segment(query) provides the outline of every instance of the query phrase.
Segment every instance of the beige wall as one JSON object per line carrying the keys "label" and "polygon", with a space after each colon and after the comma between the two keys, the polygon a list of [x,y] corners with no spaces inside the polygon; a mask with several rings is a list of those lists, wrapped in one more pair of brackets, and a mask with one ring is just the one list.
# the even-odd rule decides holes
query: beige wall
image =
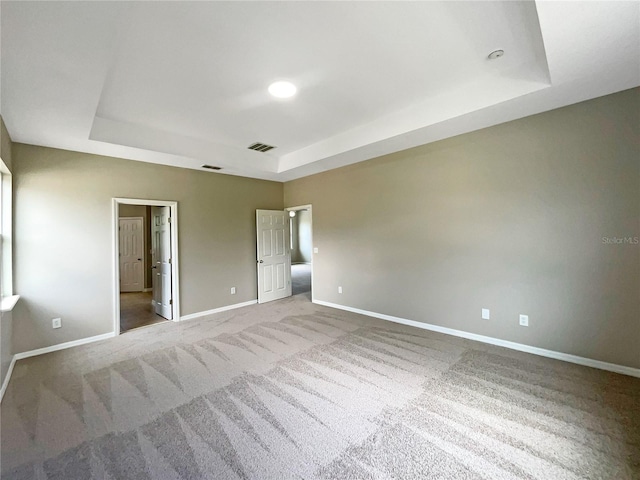
{"label": "beige wall", "polygon": [[[18,144],[12,146],[2,124],[2,159],[13,163],[15,199],[15,292],[23,296],[14,313],[14,353],[112,331],[112,197],[174,200],[179,201],[181,298],[182,316],[255,298],[255,208],[280,209],[284,205],[314,204],[314,245],[320,249],[314,260],[314,297],[326,301],[629,366],[640,368],[640,245],[606,241],[602,238],[640,238],[640,88],[620,93],[291,182],[281,184]],[[2,374],[6,368],[6,327],[5,316],[2,321]],[[517,324],[520,312],[531,316],[528,329]],[[63,329],[51,330],[51,318],[63,317]],[[491,321],[480,320],[480,308],[491,308]],[[237,286],[238,295],[229,295],[230,286]]]}
{"label": "beige wall", "polygon": [[144,261],[144,270],[145,274],[144,283],[144,288],[151,288],[152,286],[151,266],[152,260],[150,251],[151,247],[151,235],[150,212],[150,206],[138,205],[120,204],[119,209],[119,217],[142,217],[143,221],[144,235],[144,242],[143,251],[145,252]]}
{"label": "beige wall", "polygon": [[6,126],[1,116],[0,117],[0,157],[11,172],[12,170],[12,142],[9,134],[6,128]]}
{"label": "beige wall", "polygon": [[[0,386],[4,381],[5,377],[12,359],[12,348],[11,344],[12,332],[12,312],[0,313]],[[12,169],[12,142],[2,118],[0,115],[0,157],[11,172]]]}
{"label": "beige wall", "polygon": [[[637,368],[640,363],[640,245],[604,243],[603,237],[640,237],[640,88],[619,93],[291,182],[285,184],[285,205],[313,204],[313,242],[320,252],[314,256],[314,297],[321,300]],[[529,328],[518,326],[518,314],[529,314]],[[482,307],[491,309],[491,321],[481,320]],[[337,294],[337,286],[343,286],[344,294]]]}
{"label": "beige wall", "polygon": [[[15,290],[22,296],[20,316],[14,324],[14,350],[20,352],[113,331],[112,197],[120,197],[177,201],[179,216],[179,254],[181,301],[181,314],[186,315],[257,298],[255,251],[255,209],[283,209],[283,185],[279,183],[164,166],[14,143],[15,237]],[[50,327],[53,317],[62,317],[63,328],[55,330]],[[230,295],[230,286],[237,286],[237,295]]]}
{"label": "beige wall", "polygon": [[291,261],[294,263],[311,263],[311,257],[312,248],[311,241],[311,216],[309,210],[298,210],[295,217],[292,218],[291,226],[292,228],[292,238]]}

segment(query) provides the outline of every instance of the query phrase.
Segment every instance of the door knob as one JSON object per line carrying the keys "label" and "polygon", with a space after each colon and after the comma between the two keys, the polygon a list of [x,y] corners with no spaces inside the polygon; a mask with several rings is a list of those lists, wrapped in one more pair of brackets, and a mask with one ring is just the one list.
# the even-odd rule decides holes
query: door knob
{"label": "door knob", "polygon": [[157,268],[157,266],[153,266],[150,268],[155,269]]}
{"label": "door knob", "polygon": [[259,260],[259,263],[263,263],[263,260]]}
{"label": "door knob", "polygon": [[138,261],[142,261],[142,259],[140,258],[137,259]]}

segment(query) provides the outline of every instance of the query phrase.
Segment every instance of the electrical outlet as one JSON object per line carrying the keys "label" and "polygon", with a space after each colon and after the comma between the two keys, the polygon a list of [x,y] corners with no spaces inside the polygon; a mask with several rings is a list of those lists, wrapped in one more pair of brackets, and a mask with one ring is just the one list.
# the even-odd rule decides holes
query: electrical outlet
{"label": "electrical outlet", "polygon": [[338,286],[338,293],[341,294],[343,293],[342,288],[342,286]]}
{"label": "electrical outlet", "polygon": [[519,314],[519,324],[522,326],[528,326],[529,324],[529,320],[528,315]]}
{"label": "electrical outlet", "polygon": [[62,324],[61,322],[61,318],[56,318],[52,319],[52,328],[54,329],[61,328]]}
{"label": "electrical outlet", "polygon": [[313,252],[314,253],[318,253],[319,251],[318,247],[314,247]]}
{"label": "electrical outlet", "polygon": [[236,287],[231,287],[230,292],[233,295],[237,294],[236,293]]}
{"label": "electrical outlet", "polygon": [[490,310],[488,309],[483,308],[481,313],[482,315],[482,319],[489,320],[490,318]]}

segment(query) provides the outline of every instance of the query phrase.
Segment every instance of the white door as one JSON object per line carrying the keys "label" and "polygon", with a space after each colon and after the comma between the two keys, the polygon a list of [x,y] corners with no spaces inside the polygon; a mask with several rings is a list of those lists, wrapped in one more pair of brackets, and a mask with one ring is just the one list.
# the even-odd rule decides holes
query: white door
{"label": "white door", "polygon": [[123,217],[119,219],[119,244],[120,290],[122,292],[139,292],[144,290],[144,239],[143,218],[139,217]]}
{"label": "white door", "polygon": [[290,296],[292,292],[291,285],[291,265],[289,241],[289,224],[287,211],[256,210],[257,226],[258,304]]}
{"label": "white door", "polygon": [[157,207],[153,206],[151,210],[152,216],[152,252],[153,272],[152,279],[153,295],[155,310],[157,314],[170,320],[172,319],[172,304],[171,239],[171,226],[170,207]]}

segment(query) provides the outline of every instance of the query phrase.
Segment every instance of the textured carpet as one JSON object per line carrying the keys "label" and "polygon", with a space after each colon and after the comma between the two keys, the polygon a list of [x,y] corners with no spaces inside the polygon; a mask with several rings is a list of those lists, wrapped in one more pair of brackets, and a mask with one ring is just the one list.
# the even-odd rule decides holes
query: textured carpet
{"label": "textured carpet", "polygon": [[131,332],[106,341],[19,361],[2,404],[2,479],[326,479],[631,479],[640,477],[640,380],[525,354],[314,305],[303,295],[177,324],[169,322]]}

